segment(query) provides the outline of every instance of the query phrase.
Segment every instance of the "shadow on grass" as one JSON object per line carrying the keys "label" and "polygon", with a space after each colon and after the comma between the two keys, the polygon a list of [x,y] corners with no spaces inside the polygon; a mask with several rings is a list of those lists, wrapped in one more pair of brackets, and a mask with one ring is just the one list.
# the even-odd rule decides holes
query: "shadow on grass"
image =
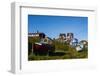
{"label": "shadow on grass", "polygon": [[49,56],[62,56],[66,54],[67,53],[61,52],[52,52],[54,53],[49,53]]}

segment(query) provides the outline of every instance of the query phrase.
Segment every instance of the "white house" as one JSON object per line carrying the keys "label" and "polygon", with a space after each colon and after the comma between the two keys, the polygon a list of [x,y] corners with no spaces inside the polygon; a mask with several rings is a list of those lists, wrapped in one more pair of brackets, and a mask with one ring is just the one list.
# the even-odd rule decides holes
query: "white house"
{"label": "white house", "polygon": [[39,35],[39,33],[28,33],[28,37],[38,37]]}

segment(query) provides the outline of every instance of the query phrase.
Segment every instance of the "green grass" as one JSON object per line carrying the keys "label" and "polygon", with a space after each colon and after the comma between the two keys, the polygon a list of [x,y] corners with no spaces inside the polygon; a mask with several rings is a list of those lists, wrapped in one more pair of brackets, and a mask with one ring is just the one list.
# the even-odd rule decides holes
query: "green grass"
{"label": "green grass", "polygon": [[[59,55],[49,56],[51,55],[41,56],[37,55],[39,56],[37,56],[33,54],[30,54],[28,57],[29,62],[30,61],[35,60],[52,60],[65,59],[77,59],[84,58],[88,58],[88,54],[87,51],[78,52],[74,50],[75,51],[69,51],[63,52],[65,51],[61,52],[65,54],[60,56]],[[60,50],[58,51],[57,49],[56,53],[60,53],[58,52],[62,50]]]}

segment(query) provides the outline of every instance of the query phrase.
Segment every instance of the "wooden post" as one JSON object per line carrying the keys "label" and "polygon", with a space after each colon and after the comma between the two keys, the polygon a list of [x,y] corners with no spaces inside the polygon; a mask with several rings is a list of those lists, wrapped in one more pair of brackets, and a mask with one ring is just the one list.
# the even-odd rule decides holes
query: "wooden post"
{"label": "wooden post", "polygon": [[33,53],[33,42],[32,44],[32,55]]}

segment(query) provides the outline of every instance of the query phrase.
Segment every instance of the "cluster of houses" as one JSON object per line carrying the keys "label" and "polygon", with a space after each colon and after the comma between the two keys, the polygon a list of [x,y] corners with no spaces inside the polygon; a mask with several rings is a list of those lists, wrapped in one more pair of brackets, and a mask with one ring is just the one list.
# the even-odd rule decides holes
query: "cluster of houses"
{"label": "cluster of houses", "polygon": [[66,43],[70,45],[76,49],[77,51],[81,51],[83,48],[87,48],[88,46],[88,42],[85,40],[80,41],[76,38],[75,38],[73,33],[69,33],[65,34],[66,33],[60,33],[59,38],[57,40],[62,43]]}
{"label": "cluster of houses", "polygon": [[28,37],[39,37],[40,39],[40,43],[48,44],[52,44],[52,39],[50,37],[46,36],[46,34],[42,32],[36,31],[38,32],[32,33],[28,33]]}
{"label": "cluster of houses", "polygon": [[[57,41],[62,43],[66,43],[70,45],[76,49],[77,51],[81,51],[83,48],[87,48],[88,46],[88,42],[85,40],[83,40],[79,42],[77,38],[74,38],[74,34],[73,33],[69,33],[65,34],[66,33],[60,33],[59,36],[59,38],[55,39]],[[28,37],[40,37],[40,43],[51,44],[52,44],[52,42],[53,40],[49,37],[46,36],[45,33],[42,33],[38,31],[35,33],[28,33]]]}
{"label": "cluster of houses", "polygon": [[[59,38],[57,40],[60,42],[65,43],[69,43],[70,45],[70,43],[73,39],[74,38],[74,34],[73,33],[69,33],[65,34],[66,33],[60,33]],[[76,42],[78,42],[78,39],[76,39]]]}

